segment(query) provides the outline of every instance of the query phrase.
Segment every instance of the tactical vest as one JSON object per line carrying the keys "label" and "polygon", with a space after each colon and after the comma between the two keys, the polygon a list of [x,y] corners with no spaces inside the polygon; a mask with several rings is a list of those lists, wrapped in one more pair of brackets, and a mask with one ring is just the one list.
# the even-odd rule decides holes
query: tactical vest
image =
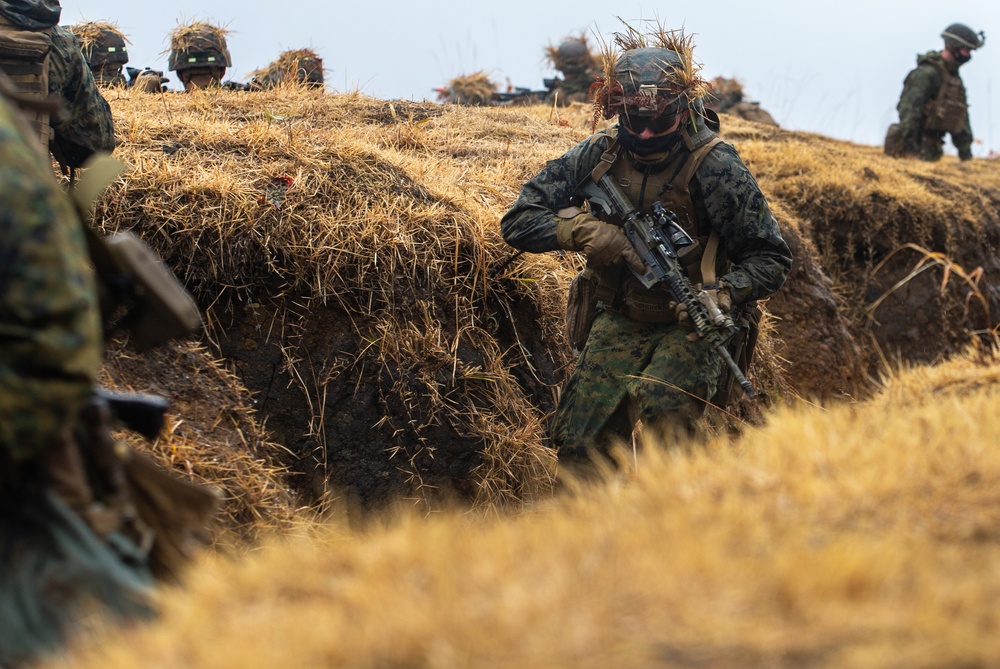
{"label": "tactical vest", "polygon": [[[702,260],[706,253],[715,255],[715,277],[728,273],[730,263],[724,253],[718,252],[718,236],[713,234],[709,222],[700,220],[689,190],[690,181],[711,150],[723,141],[713,132],[704,130],[695,135],[685,134],[685,146],[678,150],[653,172],[644,172],[634,166],[618,143],[616,129],[612,128],[605,133],[613,142],[592,175],[596,180],[606,173],[611,175],[633,205],[644,213],[649,213],[652,203],[658,200],[678,217],[679,223],[698,244],[680,255],[692,284],[703,282]],[[676,321],[673,309],[668,306],[673,300],[665,285],[647,290],[624,264],[596,271],[598,282],[596,298],[602,308],[622,313],[641,322],[668,323]],[[606,221],[621,226],[623,221],[614,219]]]}
{"label": "tactical vest", "polygon": [[942,81],[937,96],[928,101],[924,108],[924,130],[954,133],[961,132],[966,129],[968,112],[965,89],[962,80],[957,74],[953,74],[941,63],[934,63],[942,77]]}
{"label": "tactical vest", "polygon": [[[22,29],[0,15],[0,68],[17,86],[19,90],[39,99],[48,98],[49,70],[49,56],[52,46],[50,35],[52,28],[35,31]],[[48,111],[26,109],[25,113],[30,124],[42,145],[47,152],[52,133]]]}

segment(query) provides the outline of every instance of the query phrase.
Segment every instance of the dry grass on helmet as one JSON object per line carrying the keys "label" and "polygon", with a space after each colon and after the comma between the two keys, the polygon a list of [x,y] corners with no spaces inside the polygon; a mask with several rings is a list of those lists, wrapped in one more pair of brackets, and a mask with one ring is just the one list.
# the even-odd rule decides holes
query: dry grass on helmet
{"label": "dry grass on helmet", "polygon": [[571,40],[576,40],[582,43],[590,56],[592,61],[597,62],[602,55],[599,53],[595,55],[587,36],[586,32],[582,32],[578,35],[572,35],[565,38],[558,44],[550,44],[544,48],[544,56],[546,64],[551,67],[558,69],[560,60],[558,56],[558,50],[562,43]]}
{"label": "dry grass on helmet", "polygon": [[94,47],[103,36],[108,33],[112,33],[119,37],[127,44],[131,44],[131,42],[118,27],[115,23],[104,21],[89,21],[70,26],[67,29],[79,39],[82,49],[85,51]]}
{"label": "dry grass on helmet", "polygon": [[471,106],[482,106],[490,104],[494,93],[498,88],[485,72],[479,71],[468,75],[463,75],[453,78],[448,85],[448,96],[450,101]]}
{"label": "dry grass on helmet", "polygon": [[622,20],[624,31],[614,33],[612,41],[602,43],[603,76],[591,87],[591,96],[595,102],[592,128],[596,128],[601,119],[609,119],[616,115],[620,105],[610,104],[613,99],[621,99],[627,104],[622,86],[615,74],[615,66],[620,56],[627,51],[645,48],[656,48],[667,49],[678,54],[682,65],[678,67],[671,63],[664,62],[664,73],[679,84],[678,95],[684,95],[689,104],[705,96],[711,89],[710,84],[700,76],[702,64],[694,58],[694,36],[685,34],[683,30],[670,30],[656,22],[650,31],[644,32]]}
{"label": "dry grass on helmet", "polygon": [[169,33],[170,47],[165,53],[171,50],[178,51],[186,51],[196,46],[196,40],[203,37],[207,34],[211,35],[217,43],[225,45],[226,41],[226,36],[232,32],[226,28],[214,25],[204,21],[197,21],[184,25],[178,25]]}
{"label": "dry grass on helmet", "polygon": [[282,80],[294,80],[296,72],[302,67],[302,63],[311,61],[316,63],[319,70],[323,70],[322,59],[316,52],[310,49],[296,49],[282,52],[277,59],[266,67],[251,72],[250,77],[271,77]]}

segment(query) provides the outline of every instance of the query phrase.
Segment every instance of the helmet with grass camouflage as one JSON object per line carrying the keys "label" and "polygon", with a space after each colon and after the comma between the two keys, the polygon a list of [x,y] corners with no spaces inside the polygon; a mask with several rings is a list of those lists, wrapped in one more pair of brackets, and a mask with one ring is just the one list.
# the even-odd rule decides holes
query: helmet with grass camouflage
{"label": "helmet with grass camouflage", "polygon": [[563,72],[567,70],[577,70],[593,66],[593,59],[585,41],[577,38],[568,38],[560,43],[552,58],[556,67]]}
{"label": "helmet with grass camouflage", "polygon": [[171,36],[171,50],[168,61],[168,70],[179,71],[198,68],[227,68],[231,66],[231,58],[225,38],[226,31],[206,23],[196,23],[176,29]]}
{"label": "helmet with grass camouflage", "polygon": [[90,67],[94,69],[109,65],[121,66],[127,63],[129,58],[125,39],[121,34],[109,29],[104,29],[96,39],[89,45],[82,49]]}
{"label": "helmet with grass camouflage", "polygon": [[610,99],[610,105],[618,107],[618,111],[625,107],[631,115],[654,116],[677,113],[688,103],[682,74],[685,69],[683,61],[678,53],[667,48],[645,47],[625,51],[617,59],[614,66],[614,76],[620,87],[620,99]]}
{"label": "helmet with grass camouflage", "polygon": [[959,23],[955,23],[948,26],[941,34],[946,46],[957,49],[958,48],[966,47],[970,49],[977,49],[983,46],[985,42],[985,35],[983,31],[977,33],[966,25]]}

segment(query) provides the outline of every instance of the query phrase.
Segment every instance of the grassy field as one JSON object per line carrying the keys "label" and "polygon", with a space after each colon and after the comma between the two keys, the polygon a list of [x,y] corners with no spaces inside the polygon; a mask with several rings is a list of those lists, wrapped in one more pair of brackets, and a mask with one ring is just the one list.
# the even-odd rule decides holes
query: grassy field
{"label": "grassy field", "polygon": [[589,108],[467,108],[285,90],[253,95],[223,91],[183,95],[110,94],[124,159],[132,169],[97,208],[105,229],[133,228],[154,245],[195,293],[211,324],[205,339],[142,360],[115,348],[105,373],[113,386],[174,393],[171,429],[151,448],[161,461],[227,492],[218,545],[193,566],[184,588],[161,591],[162,616],[152,624],[122,630],[94,620],[75,648],[51,667],[373,667],[984,667],[1000,665],[1000,540],[999,359],[993,351],[1000,233],[1000,166],[994,161],[924,163],[887,160],[879,149],[723,118],[724,132],[754,171],[796,253],[796,267],[785,288],[765,305],[769,318],[760,361],[750,375],[771,397],[763,407],[738,406],[732,428],[702,443],[649,443],[621,455],[622,467],[594,482],[552,486],[556,463],[545,437],[545,424],[572,361],[561,332],[565,292],[580,259],[556,254],[521,257],[495,272],[511,253],[499,237],[498,221],[523,181],[590,132]]}

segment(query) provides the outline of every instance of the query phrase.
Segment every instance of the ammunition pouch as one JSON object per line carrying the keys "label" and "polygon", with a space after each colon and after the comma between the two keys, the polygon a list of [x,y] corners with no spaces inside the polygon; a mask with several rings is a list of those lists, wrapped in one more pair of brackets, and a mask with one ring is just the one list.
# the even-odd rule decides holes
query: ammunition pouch
{"label": "ammunition pouch", "polygon": [[592,270],[584,269],[571,282],[567,301],[565,333],[568,341],[576,353],[580,352],[583,348],[598,310],[597,301],[598,278]]}

